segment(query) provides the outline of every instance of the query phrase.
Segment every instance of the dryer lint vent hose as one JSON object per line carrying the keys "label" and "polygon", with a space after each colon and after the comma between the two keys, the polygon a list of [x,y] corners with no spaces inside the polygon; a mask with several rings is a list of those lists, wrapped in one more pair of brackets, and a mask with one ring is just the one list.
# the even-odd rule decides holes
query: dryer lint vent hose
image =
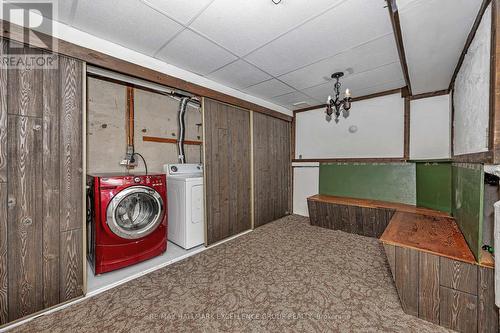
{"label": "dryer lint vent hose", "polygon": [[178,150],[179,162],[182,164],[187,163],[184,150],[185,130],[185,114],[188,102],[189,102],[190,98],[186,97],[182,97],[184,98],[181,98],[180,103],[178,115],[178,125],[179,129],[178,142]]}

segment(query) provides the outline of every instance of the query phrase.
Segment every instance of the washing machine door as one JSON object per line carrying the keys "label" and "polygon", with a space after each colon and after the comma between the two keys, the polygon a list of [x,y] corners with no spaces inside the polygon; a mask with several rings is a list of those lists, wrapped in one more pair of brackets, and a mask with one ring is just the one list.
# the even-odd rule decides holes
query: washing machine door
{"label": "washing machine door", "polygon": [[107,208],[107,223],[112,232],[121,238],[130,239],[135,239],[147,236],[155,230],[160,223],[161,225],[164,209],[164,203],[159,193],[150,187],[142,186],[133,186],[123,190],[113,197]]}

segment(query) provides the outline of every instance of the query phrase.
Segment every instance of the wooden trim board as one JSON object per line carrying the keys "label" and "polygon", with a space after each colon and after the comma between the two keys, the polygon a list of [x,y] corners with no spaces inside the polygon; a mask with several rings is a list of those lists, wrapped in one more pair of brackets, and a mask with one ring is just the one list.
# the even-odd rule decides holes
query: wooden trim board
{"label": "wooden trim board", "polygon": [[396,43],[399,57],[404,77],[409,95],[413,94],[412,93],[411,84],[410,80],[409,73],[405,52],[400,23],[399,16],[398,8],[397,7],[396,0],[387,0],[387,6],[391,20],[392,25]]}
{"label": "wooden trim board", "polygon": [[404,157],[395,157],[393,158],[325,158],[321,158],[313,159],[315,158],[305,159],[293,159],[292,162],[313,162],[326,163],[349,162],[359,162],[366,163],[377,162],[381,163],[388,162],[386,163],[397,162],[404,162],[406,161]]}
{"label": "wooden trim board", "polygon": [[[176,144],[179,143],[177,139],[148,136],[143,136],[143,141],[146,142],[168,143]],[[189,145],[202,145],[203,141],[189,140],[184,140],[184,144]]]}
{"label": "wooden trim board", "polygon": [[[402,88],[396,88],[398,89],[393,89],[385,91],[357,97],[352,98],[352,102],[358,102],[364,100],[390,95],[398,93],[401,93]],[[296,113],[298,113],[315,110],[323,108],[326,108],[326,104],[319,104],[321,105],[317,105],[299,109],[293,111],[295,117]]]}

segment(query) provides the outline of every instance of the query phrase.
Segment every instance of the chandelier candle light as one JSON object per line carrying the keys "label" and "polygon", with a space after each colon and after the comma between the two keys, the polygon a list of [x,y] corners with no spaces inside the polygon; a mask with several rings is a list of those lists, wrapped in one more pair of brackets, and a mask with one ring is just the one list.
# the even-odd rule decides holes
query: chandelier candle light
{"label": "chandelier candle light", "polygon": [[332,115],[335,110],[335,122],[338,123],[341,112],[344,118],[346,118],[349,116],[349,110],[351,107],[351,102],[352,98],[349,89],[345,90],[344,98],[340,100],[340,90],[341,84],[339,81],[344,74],[343,72],[337,72],[332,74],[331,78],[336,80],[334,87],[334,98],[330,95],[327,100],[327,105],[326,110],[327,118],[326,116],[327,121],[331,121]]}

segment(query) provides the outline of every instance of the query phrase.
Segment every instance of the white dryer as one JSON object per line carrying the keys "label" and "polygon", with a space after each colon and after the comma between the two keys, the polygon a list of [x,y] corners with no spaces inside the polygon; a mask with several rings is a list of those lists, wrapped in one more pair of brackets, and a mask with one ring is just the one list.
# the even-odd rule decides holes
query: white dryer
{"label": "white dryer", "polygon": [[167,175],[167,192],[168,214],[168,240],[186,249],[189,249],[204,244],[204,236],[205,232],[204,223],[203,174],[202,164],[168,164],[164,166],[164,170]]}

